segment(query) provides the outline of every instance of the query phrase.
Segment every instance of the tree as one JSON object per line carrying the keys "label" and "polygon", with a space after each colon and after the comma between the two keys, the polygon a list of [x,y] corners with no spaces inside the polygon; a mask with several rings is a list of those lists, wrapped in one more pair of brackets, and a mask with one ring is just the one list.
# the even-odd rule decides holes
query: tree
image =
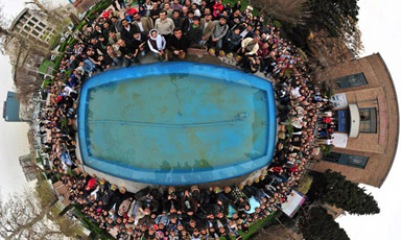
{"label": "tree", "polygon": [[[251,4],[262,13],[266,14],[268,19],[280,21],[283,28],[283,34],[299,47],[307,47],[318,60],[323,62],[316,65],[328,66],[326,59],[337,63],[342,60],[347,53],[343,51],[344,49],[351,50],[352,55],[358,56],[363,49],[360,31],[358,27],[358,18],[359,8],[357,4],[357,0],[287,0],[250,0]],[[319,40],[334,42],[333,45],[326,49],[320,50],[326,46],[316,46],[315,49],[311,49],[311,44],[307,45],[310,35],[316,36],[317,32]],[[316,43],[312,43],[313,47]]]}
{"label": "tree", "polygon": [[34,93],[36,93],[40,87],[42,83],[42,82],[39,77],[36,76],[37,74],[31,72],[27,69],[20,67],[16,67],[15,72],[14,80],[17,88],[17,93],[20,100],[22,104],[28,104],[32,97]]}
{"label": "tree", "polygon": [[324,175],[325,180],[326,184],[325,188],[320,200],[327,203],[343,209],[351,214],[365,215],[363,214],[376,214],[380,212],[377,202],[371,194],[367,194],[365,188],[360,188],[357,184],[347,180],[345,178],[342,174],[338,172],[334,172],[329,169]]}
{"label": "tree", "polygon": [[340,228],[339,223],[335,222],[331,215],[327,213],[325,209],[321,207],[314,207],[303,213],[300,217],[299,223],[303,236],[307,240],[348,240],[350,239],[344,229]]}
{"label": "tree", "polygon": [[323,1],[319,0],[309,0],[309,6],[312,16],[309,20],[308,24],[317,31],[324,30],[328,32],[331,37],[336,37],[342,39],[343,42],[348,45],[355,55],[358,55],[363,48],[361,40],[360,32],[357,25],[358,21],[359,8],[357,4],[358,0],[327,0]]}
{"label": "tree", "polygon": [[293,24],[293,25],[304,24],[306,23],[306,19],[311,15],[307,8],[307,2],[310,0],[251,0],[250,3],[255,7],[261,11],[259,12],[266,13],[270,17],[276,20],[283,21]]}
{"label": "tree", "polygon": [[310,23],[318,28],[325,28],[329,31],[332,36],[337,36],[344,30],[353,32],[354,30],[355,23],[358,22],[358,18],[359,8],[357,4],[358,0],[328,0],[324,1],[318,0],[310,0],[309,5],[313,15],[313,19],[311,19]]}
{"label": "tree", "polygon": [[58,239],[69,239],[76,236],[80,231],[79,227],[75,223],[64,217],[58,215],[55,210],[55,204],[57,201],[57,197],[52,190],[46,180],[40,180],[35,192],[27,190],[21,193],[16,193],[4,202],[2,198],[0,198],[0,238],[5,239]]}
{"label": "tree", "polygon": [[5,17],[3,10],[3,6],[1,4],[0,7],[0,51],[3,55],[4,53],[5,47],[5,43],[6,37],[8,34],[7,24],[8,22],[6,18]]}
{"label": "tree", "polygon": [[64,19],[60,16],[56,10],[49,7],[51,5],[51,1],[32,0],[32,2],[26,2],[26,4],[31,3],[32,3],[38,7],[40,11],[46,15],[47,19],[48,22],[51,23],[55,24],[57,26],[63,25],[64,21]]}
{"label": "tree", "polygon": [[254,240],[264,240],[268,239],[281,240],[301,240],[304,238],[298,233],[293,231],[293,230],[281,225],[277,224],[275,225],[269,226],[265,229],[261,229],[259,233],[255,236]]}

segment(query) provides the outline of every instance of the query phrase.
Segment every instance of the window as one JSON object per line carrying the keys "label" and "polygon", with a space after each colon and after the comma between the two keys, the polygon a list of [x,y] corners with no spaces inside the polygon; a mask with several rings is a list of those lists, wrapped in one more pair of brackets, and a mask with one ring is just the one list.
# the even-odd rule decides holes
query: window
{"label": "window", "polygon": [[350,129],[350,114],[349,110],[340,110],[336,112],[338,122],[337,122],[335,131],[340,132],[349,133]]}
{"label": "window", "polygon": [[350,166],[358,168],[363,168],[365,167],[367,163],[369,158],[364,156],[354,155],[347,154],[341,153],[332,152],[327,155],[328,156],[323,157],[323,160],[344,165]]}
{"label": "window", "polygon": [[33,22],[29,21],[27,24],[32,27],[35,25]]}
{"label": "window", "polygon": [[24,26],[24,30],[28,32],[32,29],[31,28],[27,26]]}
{"label": "window", "polygon": [[377,113],[376,108],[361,108],[363,109],[359,109],[360,115],[360,130],[359,128],[360,133],[377,133]]}
{"label": "window", "polygon": [[346,88],[363,86],[368,84],[366,79],[363,73],[360,73],[356,74],[350,75],[336,79],[336,82],[339,88]]}

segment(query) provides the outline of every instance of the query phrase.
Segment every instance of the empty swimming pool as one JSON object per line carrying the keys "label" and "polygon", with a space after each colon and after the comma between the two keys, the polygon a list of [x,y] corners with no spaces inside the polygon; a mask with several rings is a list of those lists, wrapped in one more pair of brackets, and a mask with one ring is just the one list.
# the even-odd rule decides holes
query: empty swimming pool
{"label": "empty swimming pool", "polygon": [[215,181],[242,176],[270,163],[274,150],[276,134],[275,105],[273,91],[271,83],[255,76],[227,68],[212,65],[184,62],[172,62],[145,65],[109,71],[90,78],[84,85],[81,91],[79,106],[78,126],[81,154],[85,165],[102,172],[118,177],[130,180],[161,185],[185,185]]}

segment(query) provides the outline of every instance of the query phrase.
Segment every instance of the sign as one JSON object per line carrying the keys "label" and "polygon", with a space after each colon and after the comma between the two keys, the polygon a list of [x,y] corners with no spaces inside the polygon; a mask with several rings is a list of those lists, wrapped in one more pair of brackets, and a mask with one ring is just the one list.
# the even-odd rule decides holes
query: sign
{"label": "sign", "polygon": [[292,217],[293,217],[302,205],[304,202],[306,198],[304,195],[294,190],[293,189],[289,195],[288,194],[287,201],[282,204],[282,210],[287,216]]}
{"label": "sign", "polygon": [[330,101],[333,103],[334,109],[343,109],[348,107],[347,97],[345,93],[338,93],[340,94],[336,94],[331,97]]}

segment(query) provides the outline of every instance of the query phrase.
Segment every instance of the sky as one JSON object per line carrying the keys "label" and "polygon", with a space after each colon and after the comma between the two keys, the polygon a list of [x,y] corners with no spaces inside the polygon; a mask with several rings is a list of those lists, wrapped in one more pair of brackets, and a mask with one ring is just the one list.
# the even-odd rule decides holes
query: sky
{"label": "sky", "polygon": [[[379,52],[388,66],[396,87],[397,93],[401,93],[401,70],[399,58],[401,54],[401,48],[399,44],[401,37],[401,15],[399,11],[401,7],[401,0],[359,0],[360,10],[359,23],[362,34],[362,40],[365,47],[364,56]],[[401,157],[398,153],[388,177],[380,189],[366,186],[367,191],[372,193],[379,204],[382,213],[371,216],[342,216],[338,220],[341,226],[345,229],[352,240],[360,240],[373,239],[388,240],[401,239],[401,233],[398,229],[401,225],[401,195],[399,177],[401,173]],[[22,190],[26,182],[18,161],[18,156],[29,153],[27,137],[28,123],[6,123],[1,117],[0,122],[0,188],[3,196],[13,192]],[[1,75],[0,94],[0,102],[4,101],[7,91],[14,89],[11,77],[11,67],[7,57],[0,54],[0,71]],[[24,0],[0,0],[0,2],[9,18],[15,17],[24,7]],[[53,4],[68,3],[68,0],[52,0]],[[0,103],[0,113],[4,105]]]}

